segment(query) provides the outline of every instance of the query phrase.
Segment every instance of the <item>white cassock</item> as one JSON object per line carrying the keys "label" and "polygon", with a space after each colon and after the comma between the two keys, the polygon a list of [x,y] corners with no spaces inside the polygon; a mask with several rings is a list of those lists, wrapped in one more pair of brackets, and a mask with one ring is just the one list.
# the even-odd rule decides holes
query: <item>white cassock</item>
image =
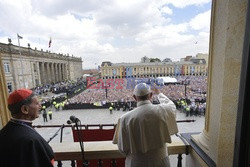
{"label": "white cassock", "polygon": [[176,134],[178,130],[175,117],[175,113],[176,109],[175,105],[168,97],[161,93],[157,97],[161,104],[153,105],[149,100],[141,101],[137,103],[137,108],[123,115],[118,121],[116,129],[113,140],[113,143],[118,145],[119,150],[126,155],[125,167],[165,167],[169,166],[169,160],[166,145],[166,143],[171,143],[171,139],[170,135]]}

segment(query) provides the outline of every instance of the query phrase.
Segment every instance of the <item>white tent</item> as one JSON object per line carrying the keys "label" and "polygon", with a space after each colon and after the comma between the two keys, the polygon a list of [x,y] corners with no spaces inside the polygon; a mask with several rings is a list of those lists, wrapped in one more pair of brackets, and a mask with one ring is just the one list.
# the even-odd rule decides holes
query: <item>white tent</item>
{"label": "white tent", "polygon": [[177,83],[177,79],[176,78],[168,77],[157,77],[156,80],[159,85],[167,84],[172,83]]}

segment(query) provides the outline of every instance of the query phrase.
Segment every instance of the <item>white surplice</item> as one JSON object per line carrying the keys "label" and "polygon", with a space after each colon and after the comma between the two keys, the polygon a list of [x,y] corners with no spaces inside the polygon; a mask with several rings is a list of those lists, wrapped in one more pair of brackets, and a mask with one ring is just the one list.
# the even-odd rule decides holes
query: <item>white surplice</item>
{"label": "white surplice", "polygon": [[157,105],[153,105],[149,100],[141,101],[137,103],[137,108],[123,115],[118,121],[116,129],[113,140],[113,143],[118,145],[119,150],[126,155],[126,167],[147,167],[145,166],[154,167],[164,167],[169,166],[169,162],[167,152],[166,143],[171,143],[171,139],[170,135],[176,134],[178,130],[175,118],[175,114],[176,108],[174,103],[167,97],[164,94],[160,93],[157,97],[160,103]]}

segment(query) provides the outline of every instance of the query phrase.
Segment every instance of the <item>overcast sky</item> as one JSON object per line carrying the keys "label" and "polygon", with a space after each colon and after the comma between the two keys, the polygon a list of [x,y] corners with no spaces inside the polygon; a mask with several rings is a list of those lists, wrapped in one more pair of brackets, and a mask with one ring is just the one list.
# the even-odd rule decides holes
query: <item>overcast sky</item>
{"label": "overcast sky", "polygon": [[[31,43],[31,48],[36,48],[58,53],[68,54],[83,58],[83,69],[96,68],[104,61],[110,61],[114,63],[127,62],[139,62],[142,56],[146,56],[152,58],[158,58],[162,60],[165,58],[170,58],[174,61],[180,60],[180,58],[190,55],[194,56],[198,53],[208,53],[211,5],[211,0],[0,0],[0,42],[4,43],[8,43],[8,38],[11,38],[14,45],[18,45],[17,38],[17,33],[23,37],[20,41],[22,46],[27,47],[27,43]],[[51,48],[48,47],[50,36],[52,39]]]}

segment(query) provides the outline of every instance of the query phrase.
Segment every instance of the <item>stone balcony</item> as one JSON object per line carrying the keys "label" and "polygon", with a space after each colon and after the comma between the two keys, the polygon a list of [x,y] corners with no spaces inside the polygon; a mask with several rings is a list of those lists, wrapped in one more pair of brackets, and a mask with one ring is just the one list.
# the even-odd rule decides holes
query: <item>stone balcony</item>
{"label": "stone balcony", "polygon": [[[86,160],[90,160],[97,159],[95,160],[104,159],[111,159],[124,158],[125,156],[120,153],[118,149],[117,145],[113,144],[112,141],[93,141],[89,142],[84,142],[84,156]],[[78,142],[65,142],[61,143],[54,143],[50,144],[55,154],[55,161],[67,161],[82,160],[82,155],[80,145]],[[181,163],[181,156],[182,154],[186,154],[188,153],[188,149],[190,145],[186,143],[182,137],[174,136],[172,136],[172,143],[168,144],[167,143],[168,153],[170,155],[179,155],[178,158],[178,162],[177,167],[182,166]]]}

